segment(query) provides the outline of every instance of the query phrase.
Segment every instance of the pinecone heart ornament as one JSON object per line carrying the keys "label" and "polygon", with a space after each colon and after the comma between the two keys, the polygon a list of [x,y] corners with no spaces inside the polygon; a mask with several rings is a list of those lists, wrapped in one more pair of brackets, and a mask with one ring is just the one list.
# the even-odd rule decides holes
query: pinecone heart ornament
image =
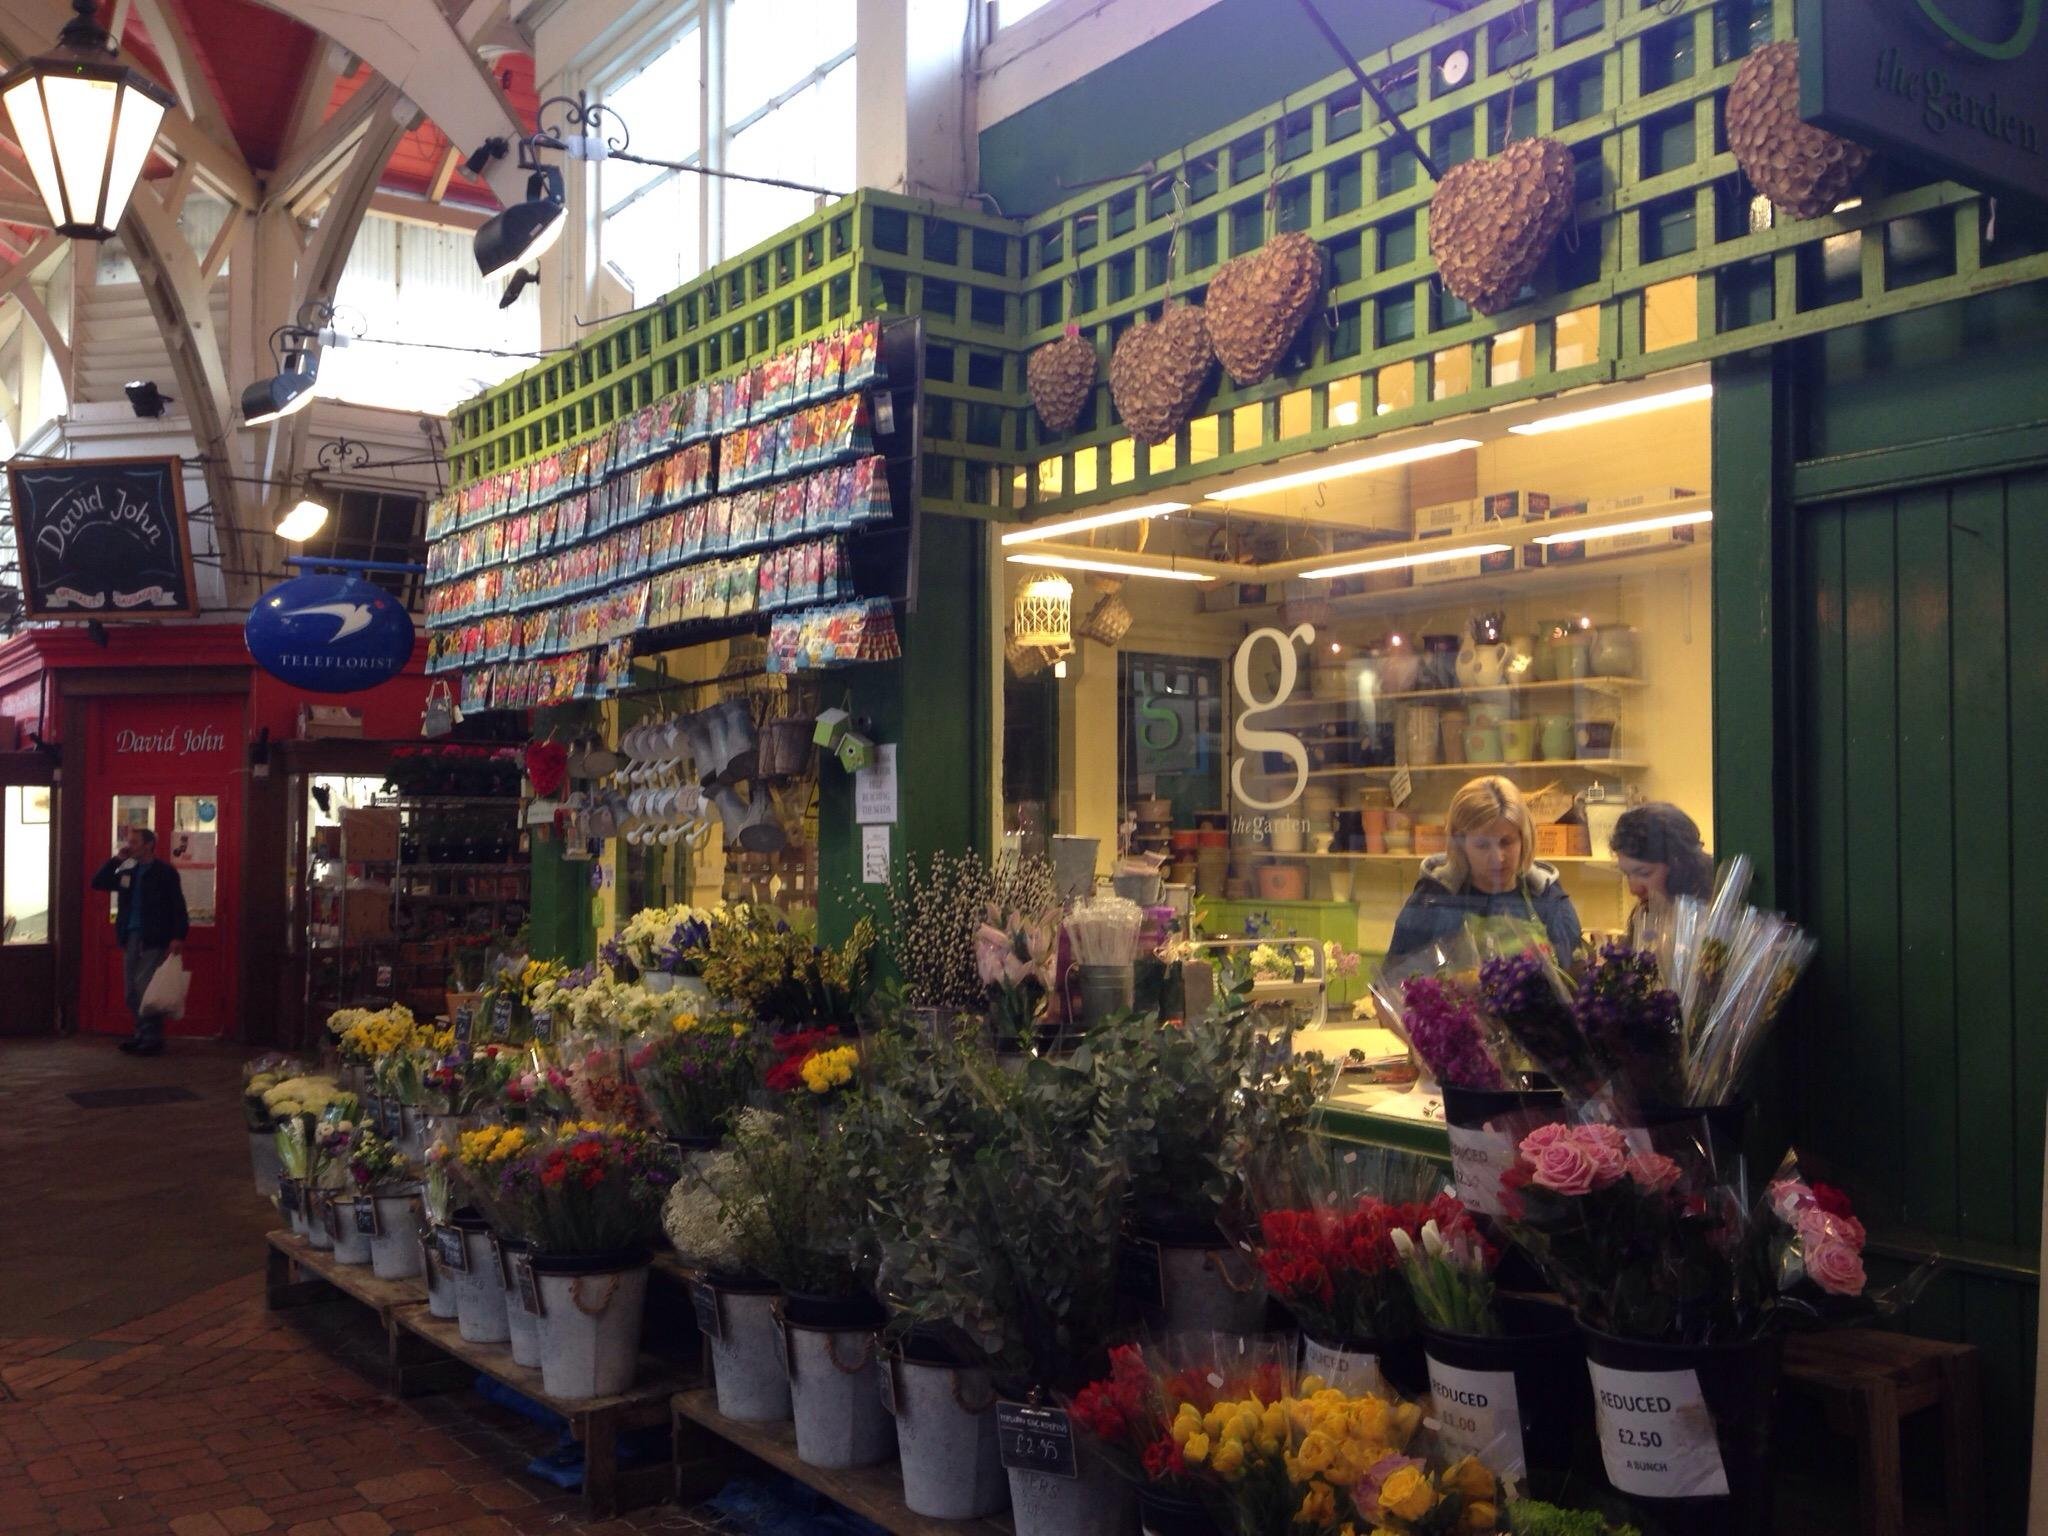
{"label": "pinecone heart ornament", "polygon": [[1323,286],[1322,250],[1306,232],[1283,233],[1257,250],[1235,258],[1220,268],[1207,289],[1204,311],[1213,348],[1227,373],[1240,387],[1259,383],[1270,375],[1314,309]]}
{"label": "pinecone heart ornament", "polygon": [[1869,149],[1799,119],[1798,43],[1784,40],[1755,50],[1741,65],[1727,95],[1725,115],[1728,143],[1741,169],[1774,206],[1801,220],[1827,213],[1847,195],[1872,158]]}
{"label": "pinecone heart ornament", "polygon": [[1110,386],[1116,410],[1136,441],[1149,445],[1171,438],[1190,418],[1216,359],[1202,308],[1184,304],[1169,306],[1158,322],[1137,321],[1118,341],[1110,364]]}
{"label": "pinecone heart ornament", "polygon": [[1491,159],[1461,162],[1444,175],[1430,203],[1429,240],[1431,253],[1448,290],[1483,315],[1509,309],[1542,263],[1573,211],[1575,170],[1570,149],[1552,138],[1532,138],[1514,141]]}
{"label": "pinecone heart ornament", "polygon": [[1079,419],[1094,388],[1097,360],[1093,346],[1081,336],[1077,326],[1069,326],[1063,336],[1032,351],[1027,361],[1027,385],[1039,417],[1050,435],[1061,436],[1072,430]]}

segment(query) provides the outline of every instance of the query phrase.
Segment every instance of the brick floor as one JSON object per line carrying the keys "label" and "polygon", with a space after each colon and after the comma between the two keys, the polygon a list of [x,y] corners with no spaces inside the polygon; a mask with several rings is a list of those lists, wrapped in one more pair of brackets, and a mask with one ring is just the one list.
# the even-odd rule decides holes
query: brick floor
{"label": "brick floor", "polygon": [[[522,1468],[556,1437],[471,1393],[392,1401],[365,1372],[381,1357],[382,1341],[368,1315],[346,1301],[272,1315],[262,1301],[260,1233],[270,1224],[249,1185],[235,1055],[177,1044],[156,1062],[134,1064],[97,1040],[7,1044],[7,1071],[0,1074],[0,1186],[0,1359],[0,1531],[12,1536],[105,1532],[206,1536],[583,1536],[600,1531],[728,1532],[715,1517],[663,1505],[598,1525],[583,1519],[579,1497],[526,1474]],[[202,1096],[194,1103],[87,1111],[70,1104],[68,1092],[126,1079],[180,1083]]]}

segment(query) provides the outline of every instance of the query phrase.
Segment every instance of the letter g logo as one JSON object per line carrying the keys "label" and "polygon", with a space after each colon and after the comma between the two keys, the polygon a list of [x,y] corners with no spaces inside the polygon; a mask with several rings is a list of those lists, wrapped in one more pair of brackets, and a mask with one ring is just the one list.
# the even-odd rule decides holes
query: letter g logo
{"label": "letter g logo", "polygon": [[[1238,800],[1257,810],[1274,810],[1290,804],[1302,794],[1308,773],[1308,753],[1297,737],[1283,731],[1252,729],[1249,718],[1285,703],[1293,692],[1299,672],[1294,642],[1313,642],[1314,626],[1303,623],[1287,633],[1271,627],[1253,631],[1237,650],[1233,663],[1233,681],[1242,706],[1234,723],[1234,737],[1241,754],[1232,764],[1232,788]],[[1294,769],[1293,785],[1277,799],[1260,799],[1245,789],[1244,774],[1250,752],[1275,752],[1288,758]],[[1278,651],[1279,671],[1273,696],[1261,700],[1256,694],[1250,671],[1254,649],[1263,643],[1271,643]]]}
{"label": "letter g logo", "polygon": [[1958,45],[1986,59],[1998,62],[2010,62],[2026,54],[2037,38],[2042,17],[2043,0],[2018,0],[2019,17],[2008,37],[2002,42],[1989,41],[1956,22],[1946,12],[1944,0],[1916,0],[1919,11],[1945,35]]}

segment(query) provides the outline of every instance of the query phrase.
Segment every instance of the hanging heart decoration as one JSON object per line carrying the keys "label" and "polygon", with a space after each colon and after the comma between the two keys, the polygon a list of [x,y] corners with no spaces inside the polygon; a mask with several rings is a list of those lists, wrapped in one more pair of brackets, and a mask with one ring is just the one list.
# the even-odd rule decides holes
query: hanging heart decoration
{"label": "hanging heart decoration", "polygon": [[1322,250],[1307,232],[1294,231],[1280,234],[1260,248],[1237,257],[1222,266],[1211,281],[1203,304],[1213,348],[1227,373],[1238,386],[1254,385],[1269,377],[1315,309],[1323,284]]}
{"label": "hanging heart decoration", "polygon": [[1062,437],[1076,426],[1094,388],[1098,360],[1093,346],[1081,336],[1078,326],[1068,325],[1063,336],[1032,351],[1027,361],[1027,385],[1035,408],[1049,435]]}
{"label": "hanging heart decoration", "polygon": [[1446,288],[1481,314],[1491,314],[1510,308],[1547,256],[1573,211],[1575,171],[1571,151],[1556,139],[1532,138],[1515,141],[1489,160],[1460,162],[1443,176],[1429,206],[1429,245]]}
{"label": "hanging heart decoration", "polygon": [[1158,322],[1137,321],[1117,342],[1110,365],[1111,394],[1120,417],[1136,441],[1147,446],[1169,439],[1190,419],[1216,360],[1202,307],[1184,304],[1169,306]]}
{"label": "hanging heart decoration", "polygon": [[1801,220],[1827,213],[1848,194],[1873,157],[1867,148],[1803,121],[1799,117],[1798,42],[1784,41],[1761,46],[1745,59],[1729,88],[1725,113],[1728,144],[1742,170],[1775,207]]}

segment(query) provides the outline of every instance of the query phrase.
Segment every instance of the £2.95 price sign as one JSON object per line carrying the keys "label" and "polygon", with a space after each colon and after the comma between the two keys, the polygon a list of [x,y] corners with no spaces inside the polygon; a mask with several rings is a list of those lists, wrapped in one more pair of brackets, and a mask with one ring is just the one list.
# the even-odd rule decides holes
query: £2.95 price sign
{"label": "\u00a32.95 price sign", "polygon": [[997,1427],[1002,1465],[1007,1469],[1029,1471],[1069,1478],[1079,1476],[1071,1419],[1064,1410],[1000,1401],[997,1406]]}

